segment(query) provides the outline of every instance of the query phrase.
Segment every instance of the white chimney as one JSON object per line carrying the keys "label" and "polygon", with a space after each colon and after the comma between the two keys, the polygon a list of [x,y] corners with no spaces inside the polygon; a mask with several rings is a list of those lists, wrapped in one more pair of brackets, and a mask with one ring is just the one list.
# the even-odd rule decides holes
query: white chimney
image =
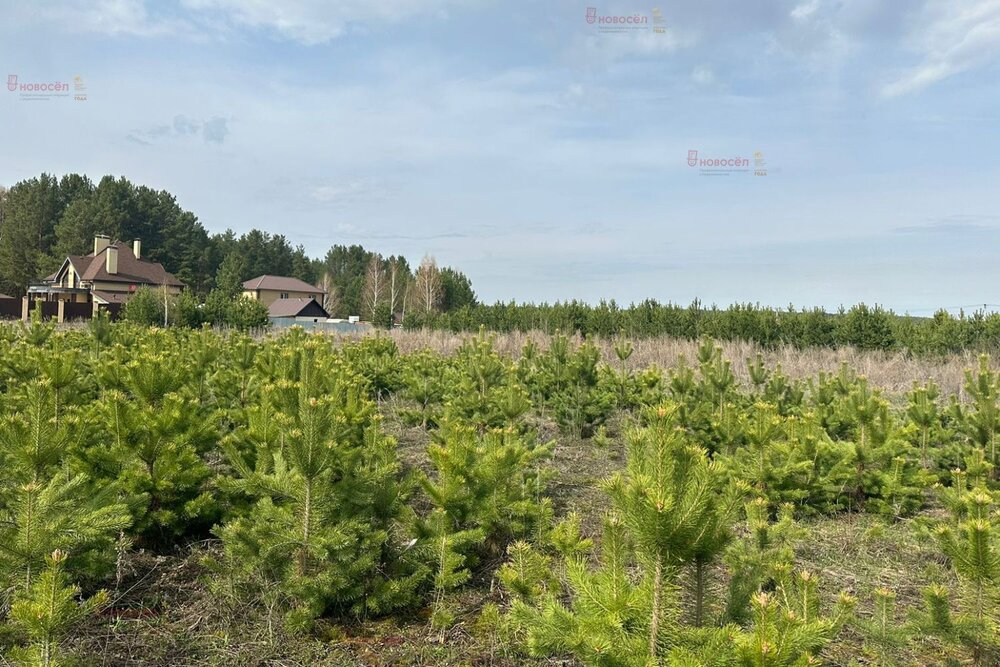
{"label": "white chimney", "polygon": [[93,255],[96,256],[102,251],[110,245],[110,238],[105,235],[96,235],[94,239],[94,250]]}
{"label": "white chimney", "polygon": [[141,259],[141,239],[134,239],[133,244],[133,254],[137,260]]}
{"label": "white chimney", "polygon": [[118,271],[118,248],[115,246],[109,245],[106,250],[106,270],[108,274],[115,275]]}

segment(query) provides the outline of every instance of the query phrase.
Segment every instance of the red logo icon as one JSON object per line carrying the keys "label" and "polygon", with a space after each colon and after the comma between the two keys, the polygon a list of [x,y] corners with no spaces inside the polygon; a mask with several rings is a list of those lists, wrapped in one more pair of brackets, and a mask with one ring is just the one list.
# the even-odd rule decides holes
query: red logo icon
{"label": "red logo icon", "polygon": [[696,166],[698,157],[698,150],[688,150],[687,164],[690,166]]}
{"label": "red logo icon", "polygon": [[597,9],[594,7],[588,7],[586,10],[586,20],[588,24],[592,24],[596,22]]}
{"label": "red logo icon", "polygon": [[17,85],[18,75],[14,74],[10,74],[12,75],[8,75],[7,85],[7,89],[12,92],[17,89]]}

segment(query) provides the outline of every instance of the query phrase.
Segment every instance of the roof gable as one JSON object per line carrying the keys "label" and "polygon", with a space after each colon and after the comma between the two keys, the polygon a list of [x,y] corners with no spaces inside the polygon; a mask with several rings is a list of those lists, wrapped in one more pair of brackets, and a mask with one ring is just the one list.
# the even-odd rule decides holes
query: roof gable
{"label": "roof gable", "polygon": [[309,298],[286,298],[282,299],[276,299],[269,307],[269,317],[319,317],[325,319],[329,317],[327,312],[315,299]]}
{"label": "roof gable", "polygon": [[106,255],[108,248],[104,249],[95,255],[89,255],[79,259],[87,263],[86,267],[81,273],[81,279],[89,281],[112,282],[118,282],[156,286],[163,285],[182,287],[183,283],[172,274],[165,270],[162,264],[143,259],[137,259],[128,245],[120,242],[116,242],[108,246],[118,249],[118,262],[117,273],[113,274],[108,273],[106,269]]}
{"label": "roof gable", "polygon": [[244,290],[256,291],[257,290],[269,290],[285,292],[299,292],[319,294],[326,294],[325,290],[313,285],[311,285],[297,278],[284,276],[264,275],[245,281],[243,285]]}

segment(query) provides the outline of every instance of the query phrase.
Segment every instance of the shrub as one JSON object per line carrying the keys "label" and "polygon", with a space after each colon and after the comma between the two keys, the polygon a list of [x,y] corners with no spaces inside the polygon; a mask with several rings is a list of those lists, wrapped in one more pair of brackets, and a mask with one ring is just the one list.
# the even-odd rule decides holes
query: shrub
{"label": "shrub", "polygon": [[147,286],[140,286],[122,309],[122,318],[126,321],[136,324],[148,326],[162,326],[164,322],[164,306],[162,296]]}

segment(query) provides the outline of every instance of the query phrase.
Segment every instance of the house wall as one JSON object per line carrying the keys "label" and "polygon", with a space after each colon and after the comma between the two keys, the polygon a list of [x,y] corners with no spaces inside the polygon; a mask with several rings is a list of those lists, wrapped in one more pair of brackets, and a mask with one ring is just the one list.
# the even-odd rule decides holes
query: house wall
{"label": "house wall", "polygon": [[71,263],[67,268],[67,269],[60,282],[60,287],[67,288],[74,288],[78,286],[78,278]]}
{"label": "house wall", "polygon": [[[68,264],[66,271],[63,275],[58,284],[59,287],[73,289],[82,287],[81,280],[78,273],[75,270],[72,264]],[[59,300],[74,303],[89,303],[89,296],[86,294],[60,294],[52,297],[50,300]]]}
{"label": "house wall", "polygon": [[313,298],[318,302],[322,301],[322,295],[317,291],[290,291],[268,290],[262,289],[260,290],[245,290],[242,295],[261,301],[265,306],[269,306],[276,300],[280,298]]}

